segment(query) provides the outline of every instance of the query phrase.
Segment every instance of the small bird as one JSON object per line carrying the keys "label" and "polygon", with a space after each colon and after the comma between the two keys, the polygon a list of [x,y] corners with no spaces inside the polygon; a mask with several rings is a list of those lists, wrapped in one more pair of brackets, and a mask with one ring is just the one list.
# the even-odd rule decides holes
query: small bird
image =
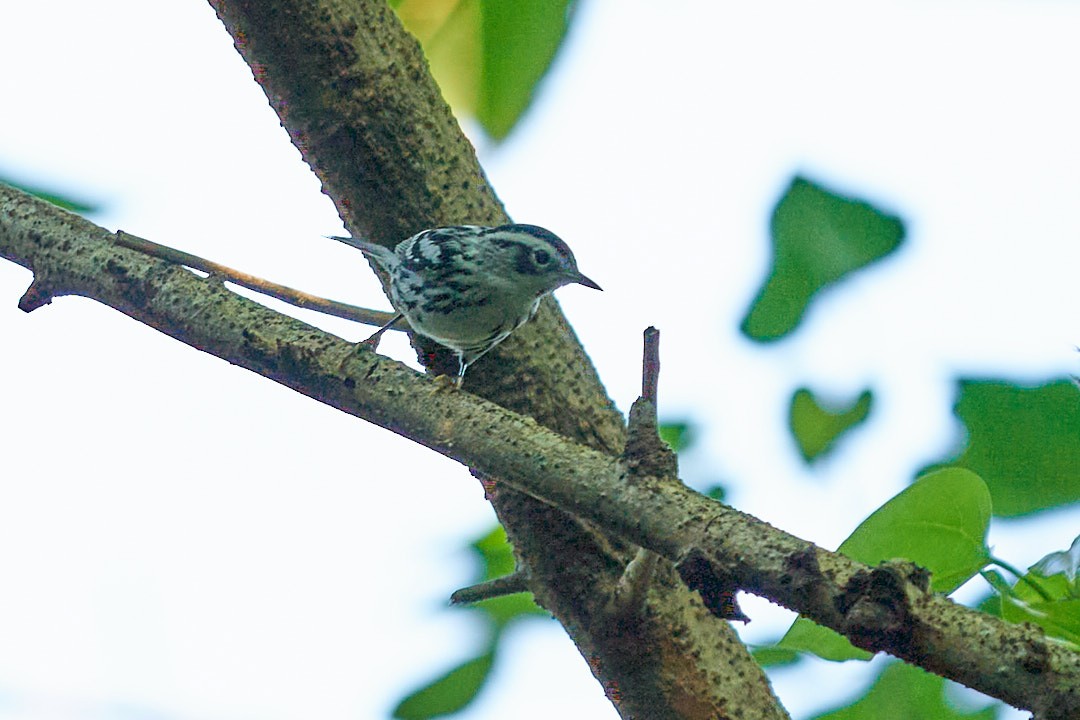
{"label": "small bird", "polygon": [[398,315],[364,342],[375,346],[383,333],[404,317],[415,331],[455,351],[459,360],[458,387],[468,367],[534,315],[543,297],[562,286],[575,283],[599,290],[600,286],[579,271],[573,253],[562,239],[542,227],[524,224],[510,224],[497,227],[457,226],[425,230],[399,243],[394,249],[350,237],[330,236],[362,251],[388,273],[391,301]]}

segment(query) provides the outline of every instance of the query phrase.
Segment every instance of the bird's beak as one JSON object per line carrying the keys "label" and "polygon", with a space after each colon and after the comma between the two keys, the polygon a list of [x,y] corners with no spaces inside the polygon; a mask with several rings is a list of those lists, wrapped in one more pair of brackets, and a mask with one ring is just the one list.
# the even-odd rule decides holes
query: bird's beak
{"label": "bird's beak", "polygon": [[602,289],[597,283],[580,273],[578,273],[577,278],[573,282],[583,285],[590,288],[602,291]]}

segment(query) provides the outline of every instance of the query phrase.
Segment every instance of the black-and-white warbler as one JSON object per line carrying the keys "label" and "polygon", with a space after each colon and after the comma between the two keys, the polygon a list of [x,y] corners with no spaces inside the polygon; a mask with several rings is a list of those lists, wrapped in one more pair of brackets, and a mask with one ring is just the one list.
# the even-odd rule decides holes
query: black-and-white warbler
{"label": "black-and-white warbler", "polygon": [[459,362],[458,385],[468,367],[534,315],[543,297],[562,286],[575,283],[599,290],[600,286],[579,271],[570,248],[552,232],[534,225],[513,224],[496,227],[458,226],[425,230],[399,243],[394,250],[362,240],[333,236],[338,240],[361,250],[388,273],[391,301],[398,315],[365,342],[375,344],[384,331],[404,316],[414,330],[457,352]]}

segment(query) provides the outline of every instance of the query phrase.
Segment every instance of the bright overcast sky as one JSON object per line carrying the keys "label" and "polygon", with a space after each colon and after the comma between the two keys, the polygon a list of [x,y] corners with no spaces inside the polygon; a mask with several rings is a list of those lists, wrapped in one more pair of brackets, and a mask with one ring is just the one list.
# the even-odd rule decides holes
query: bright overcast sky
{"label": "bright overcast sky", "polygon": [[[626,410],[638,390],[641,331],[652,323],[662,330],[661,414],[698,424],[698,447],[682,464],[688,481],[726,481],[733,503],[803,537],[834,548],[863,517],[903,487],[917,468],[956,446],[960,433],[950,414],[955,375],[1038,381],[1077,372],[1080,316],[1076,277],[1080,261],[1080,103],[1075,89],[1080,57],[1080,6],[1073,2],[666,2],[590,0],[533,112],[505,147],[480,146],[488,174],[515,220],[546,225],[566,239],[604,294],[569,286],[559,299],[619,406]],[[29,316],[14,308],[30,273],[0,261],[0,310],[3,473],[0,477],[0,719],[162,717],[198,720],[384,717],[401,695],[479,649],[469,614],[439,609],[473,569],[462,547],[493,522],[479,487],[464,470],[389,434],[196,351],[84,299],[62,298]],[[14,4],[0,13],[0,175],[100,202],[99,221],[313,293],[386,309],[388,305],[360,255],[321,238],[341,225],[207,5],[196,0],[68,2]],[[767,268],[767,213],[795,172],[877,203],[907,220],[908,242],[896,256],[822,297],[796,337],[763,349],[744,342],[735,331]],[[615,717],[581,659],[554,622],[534,621],[513,634],[492,685],[468,717]],[[790,392],[804,382],[846,398],[870,386],[878,395],[873,415],[821,468],[805,470],[782,427]],[[995,554],[1024,567],[1080,533],[1076,511],[994,526]],[[806,675],[781,674],[776,687],[797,717],[836,702],[817,686],[863,672],[812,662]],[[776,637],[785,619],[751,600],[750,639]],[[303,318],[356,340],[366,329],[304,313]],[[399,338],[384,349],[409,359]]]}

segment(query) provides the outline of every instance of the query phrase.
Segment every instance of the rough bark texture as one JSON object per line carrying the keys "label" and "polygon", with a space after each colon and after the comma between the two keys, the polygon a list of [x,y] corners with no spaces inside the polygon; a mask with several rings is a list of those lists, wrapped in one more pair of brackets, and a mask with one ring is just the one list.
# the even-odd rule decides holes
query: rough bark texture
{"label": "rough bark texture", "polygon": [[[389,246],[424,228],[458,224],[498,225],[509,221],[430,74],[417,41],[406,33],[383,0],[355,2],[296,0],[219,0],[212,3],[293,140],[320,179],[352,233]],[[678,679],[636,676],[631,683],[614,670],[629,646],[645,666],[662,667],[660,648],[669,641],[671,628],[635,627],[618,636],[591,629],[606,624],[601,611],[633,550],[601,537],[572,518],[507,488],[492,494],[492,502],[523,565],[529,569],[535,598],[557,617],[591,661],[590,666],[607,689],[618,687],[617,705],[626,717],[687,717],[675,708],[684,704],[688,686],[698,695],[704,717],[723,717],[728,710],[713,699],[712,668],[689,661]],[[510,409],[527,414],[558,433],[609,453],[621,452],[625,434],[622,420],[553,299],[547,299],[537,317],[470,370],[465,388]],[[678,583],[655,601],[688,624],[677,629],[683,637],[715,637],[723,623],[690,609],[695,599]],[[437,372],[447,373],[457,362],[448,352],[414,337],[422,361]],[[757,705],[774,701],[764,676],[759,673],[756,690],[746,693]],[[739,664],[751,662],[744,652]]]}
{"label": "rough bark texture", "polygon": [[[457,224],[501,224],[508,219],[486,180],[473,152],[432,80],[416,41],[405,33],[384,0],[220,0],[211,3],[296,144],[353,234],[390,246],[423,228]],[[766,680],[725,623],[706,612],[695,594],[679,582],[656,583],[643,614],[658,621],[627,624],[614,633],[604,608],[635,548],[621,539],[605,537],[572,517],[502,485],[491,500],[532,580],[534,594],[561,622],[590,661],[590,666],[625,717],[784,717]],[[156,302],[182,302],[164,288],[193,287],[187,272],[111,248],[97,265],[118,284],[104,301],[203,350],[217,346],[220,333],[234,333],[242,359],[229,359],[332,404],[335,386],[310,368],[315,355],[341,359],[347,348],[311,329],[276,316],[237,316],[221,292],[208,291],[189,308],[200,326]],[[548,298],[537,317],[470,370],[465,389],[532,418],[568,438],[613,455],[623,450],[625,426],[555,302]],[[457,366],[450,353],[414,337],[422,361],[437,373]],[[41,275],[39,303],[50,291],[95,295],[89,285]],[[732,656],[717,657],[718,636]],[[401,430],[394,417],[381,417],[387,428]],[[354,375],[373,382],[383,371],[376,366],[371,376]],[[741,667],[718,677],[716,668]]]}
{"label": "rough bark texture", "polygon": [[[405,32],[384,1],[224,0],[212,3],[295,142],[337,206],[351,232],[389,246],[423,228],[457,224],[497,225],[509,221],[430,74],[417,42]],[[619,670],[629,647],[639,666],[659,668],[672,653],[661,653],[675,631],[684,638],[712,638],[732,630],[706,613],[695,611],[693,595],[677,582],[654,600],[664,613],[685,622],[678,628],[640,625],[615,635],[608,631],[602,610],[633,550],[601,536],[560,512],[507,488],[492,494],[492,503],[532,581],[534,596],[566,627],[625,717],[724,717],[729,709],[721,704],[712,667],[688,654],[677,678],[637,673],[631,678]],[[470,370],[465,388],[503,406],[527,415],[567,437],[614,455],[622,450],[625,425],[553,299],[547,299],[537,317]],[[457,361],[438,347],[414,338],[424,363],[437,372],[448,373]],[[764,703],[776,704],[760,671],[755,685],[742,689],[757,714]],[[681,712],[689,693],[696,697],[702,714],[689,716]],[[751,667],[744,651],[734,663]]]}
{"label": "rough bark texture", "polygon": [[[174,337],[423,444],[564,511],[543,516],[546,521],[568,525],[552,535],[552,542],[601,536],[581,533],[571,515],[660,554],[701,589],[737,587],[757,593],[838,631],[869,650],[884,651],[1051,720],[1080,718],[1080,654],[1048,640],[1035,626],[1009,624],[927,592],[927,575],[905,562],[870,568],[815,546],[689,490],[674,477],[632,474],[623,460],[577,444],[521,415],[417,374],[399,363],[355,348],[344,341],[229,292],[217,282],[111,244],[110,234],[86,221],[0,185],[0,255],[35,271],[35,283],[23,299],[28,310],[61,293],[92,297]],[[647,604],[636,616],[596,605],[611,594],[585,593],[555,600],[569,606],[567,628],[626,717],[781,717],[755,667],[739,662],[744,650],[725,623],[718,622],[666,563],[649,583]],[[569,587],[622,573],[602,548],[582,554],[578,547],[552,545],[549,555],[576,554],[585,567],[566,569]],[[538,585],[547,593],[564,578],[542,577]],[[758,710],[746,703],[754,693],[763,696]],[[645,648],[636,644],[644,637],[655,644]]]}

